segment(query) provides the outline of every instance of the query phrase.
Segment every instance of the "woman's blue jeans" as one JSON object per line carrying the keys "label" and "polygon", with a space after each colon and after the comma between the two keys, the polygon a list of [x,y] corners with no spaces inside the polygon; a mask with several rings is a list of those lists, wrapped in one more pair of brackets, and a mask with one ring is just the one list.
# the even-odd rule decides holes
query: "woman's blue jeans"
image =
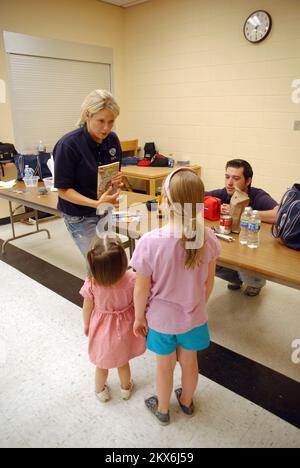
{"label": "woman's blue jeans", "polygon": [[72,216],[64,214],[64,221],[68,230],[70,234],[85,259],[87,254],[91,247],[92,243],[96,237],[96,227],[100,220],[100,216],[84,217]]}

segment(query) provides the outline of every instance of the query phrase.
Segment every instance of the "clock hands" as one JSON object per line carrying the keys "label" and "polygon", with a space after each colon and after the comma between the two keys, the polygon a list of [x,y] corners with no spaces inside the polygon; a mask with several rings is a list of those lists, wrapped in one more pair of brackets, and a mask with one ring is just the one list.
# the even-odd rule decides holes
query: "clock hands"
{"label": "clock hands", "polygon": [[263,11],[257,11],[250,15],[247,19],[244,26],[244,34],[247,40],[253,43],[259,42],[266,38],[270,32],[272,27],[272,21],[271,17],[267,12]]}

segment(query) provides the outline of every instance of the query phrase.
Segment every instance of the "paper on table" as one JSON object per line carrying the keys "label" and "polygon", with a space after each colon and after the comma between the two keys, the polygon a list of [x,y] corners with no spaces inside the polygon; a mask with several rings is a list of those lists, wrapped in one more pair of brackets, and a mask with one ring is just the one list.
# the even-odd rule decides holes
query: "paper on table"
{"label": "paper on table", "polygon": [[54,159],[52,154],[49,160],[48,159],[47,165],[53,177],[54,177]]}
{"label": "paper on table", "polygon": [[12,181],[3,182],[5,181],[0,181],[0,189],[10,189],[16,185],[16,180],[10,180]]}
{"label": "paper on table", "polygon": [[116,211],[112,213],[113,220],[122,223],[128,223],[137,222],[141,222],[142,216],[140,213],[131,212],[121,211]]}
{"label": "paper on table", "polygon": [[127,216],[140,217],[141,215],[141,214],[137,212],[121,211],[115,211],[112,213],[113,217],[120,218],[129,217]]}
{"label": "paper on table", "polygon": [[[54,180],[54,159],[52,153],[51,156],[47,163],[47,165],[52,175],[52,176]],[[56,192],[59,190],[54,187],[52,187],[51,190],[51,192]],[[55,185],[55,182],[54,183]]]}

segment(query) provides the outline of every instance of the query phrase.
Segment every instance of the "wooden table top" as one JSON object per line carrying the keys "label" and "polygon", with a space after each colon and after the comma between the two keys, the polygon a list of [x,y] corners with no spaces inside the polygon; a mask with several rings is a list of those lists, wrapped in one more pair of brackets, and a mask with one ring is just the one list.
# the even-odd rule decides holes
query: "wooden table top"
{"label": "wooden table top", "polygon": [[[121,172],[126,176],[131,177],[135,177],[147,179],[161,179],[166,177],[174,170],[178,168],[176,165],[174,168],[164,167],[160,167],[138,166],[122,166]],[[190,168],[195,170],[199,170],[202,168],[198,165],[191,165]]]}
{"label": "wooden table top", "polygon": [[[231,243],[221,240],[222,250],[218,260],[219,265],[231,268],[240,271],[244,271],[254,273],[267,279],[285,285],[300,289],[300,251],[289,249],[271,236],[271,225],[262,223],[261,234],[261,241],[258,249],[250,249],[240,244],[237,235],[232,236],[237,240]],[[148,213],[145,203],[153,197],[132,192],[121,192],[127,199],[127,205],[125,204],[126,198],[121,202],[120,210],[130,209],[130,211],[141,210],[144,215],[141,223],[118,223],[119,232],[125,235],[129,233],[131,237],[137,239],[142,235],[152,229],[163,225],[165,220],[157,218],[157,212]],[[39,195],[36,193],[15,193],[14,190],[25,190],[23,182],[18,182],[14,188],[9,190],[0,190],[0,198],[19,203],[32,208],[41,210],[51,214],[62,215],[57,208],[58,196],[58,192],[52,192],[47,195]],[[211,226],[218,223],[206,221],[207,226]],[[39,186],[44,186],[41,182]]]}
{"label": "wooden table top", "polygon": [[[260,245],[258,249],[250,249],[246,246],[239,243],[238,239],[238,235],[232,234],[236,241],[230,243],[220,239],[222,250],[220,255],[217,261],[218,265],[230,268],[239,271],[244,271],[248,273],[252,273],[258,276],[281,284],[300,289],[300,251],[296,251],[288,248],[280,243],[277,239],[272,238],[270,224],[262,223]],[[130,225],[123,223],[118,223],[119,232],[123,234],[128,234],[138,239],[142,235],[152,229],[160,227],[164,224],[164,220],[157,218],[156,212],[150,213],[145,212],[146,214],[140,223],[131,223]],[[206,226],[210,227],[214,225],[218,225],[218,222],[206,221]]]}
{"label": "wooden table top", "polygon": [[[221,240],[222,251],[218,260],[218,264],[225,267],[229,267],[238,271],[253,272],[266,279],[272,281],[285,285],[300,289],[300,252],[289,248],[280,243],[278,239],[271,238],[271,224],[262,223],[260,237],[260,246],[256,249],[250,249],[246,246],[239,243],[238,239],[238,235],[232,234],[236,241],[231,243]],[[210,226],[217,223],[207,222],[207,225]]]}
{"label": "wooden table top", "polygon": [[[17,182],[16,186],[11,189],[5,190],[0,190],[0,198],[17,203],[52,214],[54,214],[62,216],[61,212],[57,209],[58,199],[58,192],[50,192],[46,195],[39,195],[36,189],[26,189],[23,182]],[[128,206],[135,204],[143,204],[154,198],[150,196],[132,192],[124,192],[120,195],[127,196]],[[44,187],[44,183],[40,182],[38,187]]]}

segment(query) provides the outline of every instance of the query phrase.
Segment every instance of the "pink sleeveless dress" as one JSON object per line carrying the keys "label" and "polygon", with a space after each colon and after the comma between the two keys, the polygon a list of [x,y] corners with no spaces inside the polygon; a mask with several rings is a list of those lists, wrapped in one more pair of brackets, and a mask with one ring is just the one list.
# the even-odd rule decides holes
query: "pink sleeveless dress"
{"label": "pink sleeveless dress", "polygon": [[132,271],[127,271],[123,278],[115,285],[111,287],[103,287],[99,285],[92,279],[87,279],[80,292],[83,297],[94,300],[94,309],[91,316],[89,332],[89,354],[91,362],[97,367],[103,369],[117,368],[122,367],[132,359],[143,354],[146,348],[146,340],[142,337],[135,337],[133,333],[134,315],[133,293],[136,279],[136,274]]}

